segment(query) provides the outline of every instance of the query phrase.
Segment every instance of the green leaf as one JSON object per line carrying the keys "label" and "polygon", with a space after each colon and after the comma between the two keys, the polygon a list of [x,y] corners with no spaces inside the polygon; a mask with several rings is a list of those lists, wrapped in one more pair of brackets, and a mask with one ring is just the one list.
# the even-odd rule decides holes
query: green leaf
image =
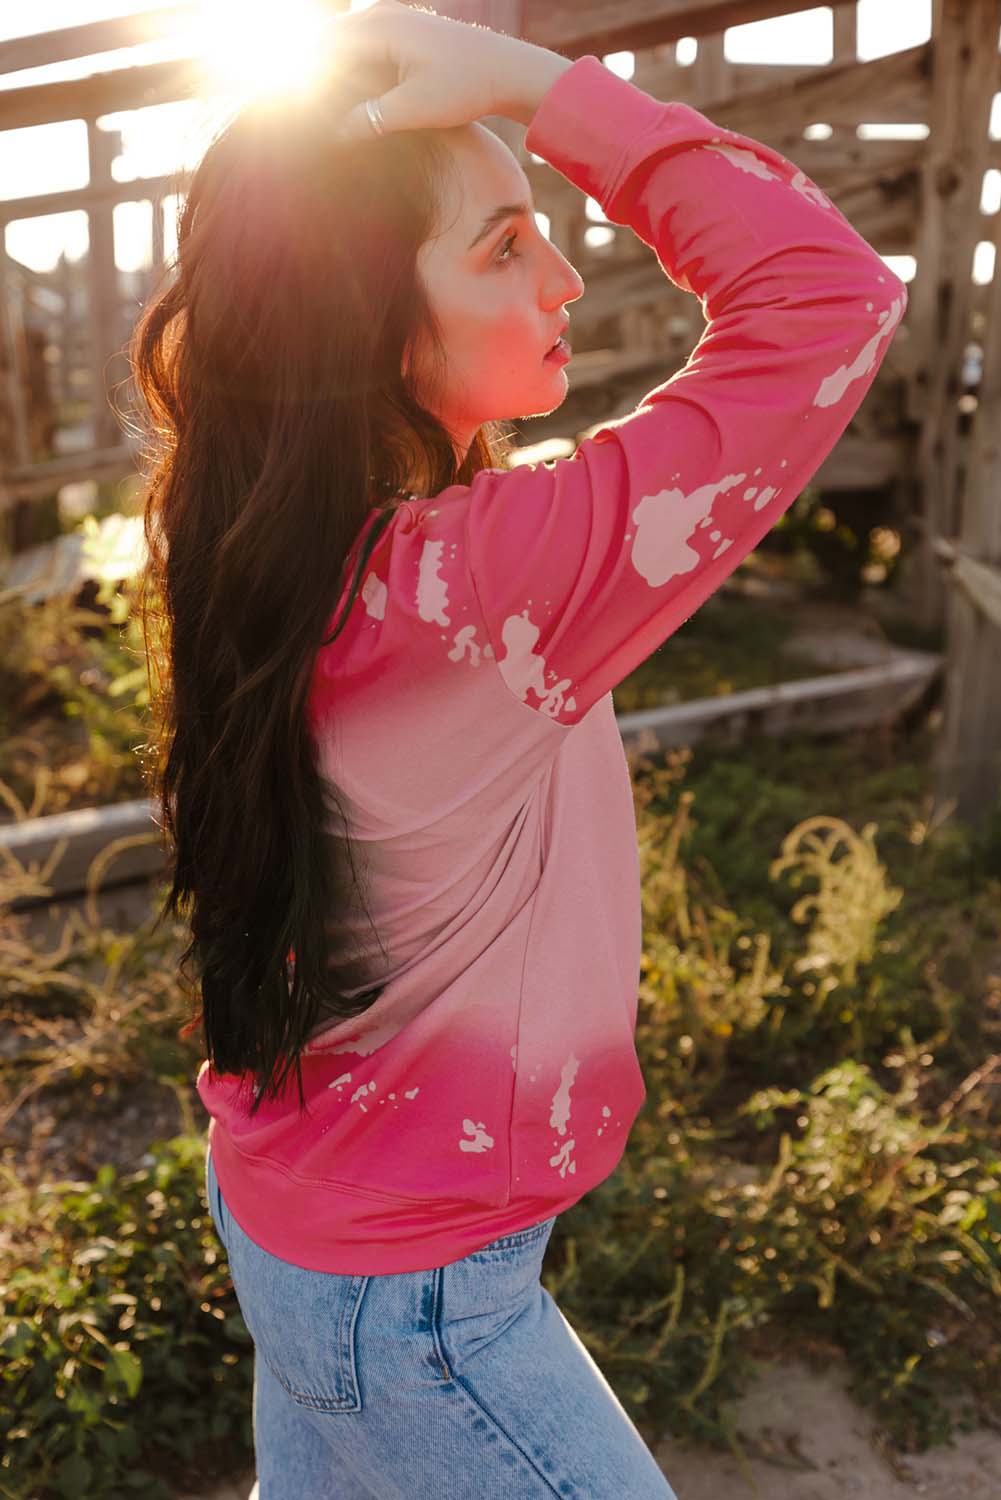
{"label": "green leaf", "polygon": [[92,1475],[92,1466],[81,1454],[72,1454],[61,1462],[55,1476],[55,1484],[58,1492],[68,1497],[68,1500],[77,1500],[88,1492]]}

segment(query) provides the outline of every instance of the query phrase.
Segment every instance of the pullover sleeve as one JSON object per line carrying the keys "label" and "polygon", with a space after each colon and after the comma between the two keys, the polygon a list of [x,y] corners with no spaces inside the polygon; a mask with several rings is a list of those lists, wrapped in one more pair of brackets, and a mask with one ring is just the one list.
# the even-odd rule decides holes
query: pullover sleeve
{"label": "pullover sleeve", "polygon": [[906,288],[817,186],[786,158],[759,142],[724,129],[685,104],[660,102],[589,56],[580,57],[546,92],[529,126],[524,143],[651,248],[668,279],[699,298],[708,324],[683,369],[645,395],[631,414],[602,426],[566,459],[505,470],[489,469],[413,508],[422,538],[456,561],[456,594],[474,594],[496,666],[516,700],[563,726],[572,726],[675,631],[723,583],[793,502],[842,434],[869,388],[906,306]]}

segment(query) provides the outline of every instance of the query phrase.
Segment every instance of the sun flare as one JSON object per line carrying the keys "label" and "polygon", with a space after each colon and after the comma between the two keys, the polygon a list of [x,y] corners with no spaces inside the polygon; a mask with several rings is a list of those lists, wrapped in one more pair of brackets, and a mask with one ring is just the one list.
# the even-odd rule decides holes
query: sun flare
{"label": "sun flare", "polygon": [[211,89],[243,100],[308,91],[317,83],[324,65],[331,11],[314,0],[217,0],[202,0],[199,14],[191,23],[187,39]]}

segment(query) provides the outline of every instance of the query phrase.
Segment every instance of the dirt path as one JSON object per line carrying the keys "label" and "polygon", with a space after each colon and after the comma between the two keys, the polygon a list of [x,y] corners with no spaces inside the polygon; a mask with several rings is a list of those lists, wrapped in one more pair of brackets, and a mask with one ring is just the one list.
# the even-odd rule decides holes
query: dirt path
{"label": "dirt path", "polygon": [[872,1419],[845,1392],[845,1371],[836,1363],[821,1373],[793,1360],[761,1368],[760,1380],[738,1405],[737,1428],[750,1453],[756,1448],[759,1456],[750,1457],[745,1472],[731,1455],[665,1442],[654,1451],[679,1500],[734,1500],[746,1496],[750,1500],[914,1500],[998,1500],[1001,1495],[1001,1433],[985,1429],[960,1435],[955,1445],[904,1458],[884,1453],[874,1436]]}

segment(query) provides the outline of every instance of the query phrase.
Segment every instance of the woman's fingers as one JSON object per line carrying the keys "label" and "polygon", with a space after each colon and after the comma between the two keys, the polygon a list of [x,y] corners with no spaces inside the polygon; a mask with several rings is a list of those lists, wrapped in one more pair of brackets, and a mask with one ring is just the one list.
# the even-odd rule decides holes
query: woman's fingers
{"label": "woman's fingers", "polygon": [[437,15],[433,10],[402,4],[397,0],[378,0],[366,10],[337,18],[331,30],[331,70],[340,77],[351,100],[336,135],[342,139],[373,139],[377,134],[360,99],[378,98],[386,132],[461,125],[495,111],[496,77],[518,65],[526,44],[483,27]]}

